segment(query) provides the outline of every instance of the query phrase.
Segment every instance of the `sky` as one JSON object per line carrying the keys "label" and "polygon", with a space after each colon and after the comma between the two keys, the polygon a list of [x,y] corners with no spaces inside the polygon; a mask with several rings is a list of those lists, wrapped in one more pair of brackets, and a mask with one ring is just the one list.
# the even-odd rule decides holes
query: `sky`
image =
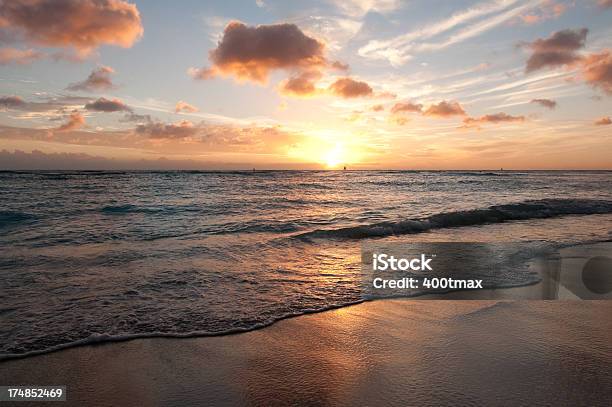
{"label": "sky", "polygon": [[612,0],[491,0],[469,1],[332,0],[156,1],[90,0],[0,0],[0,169],[340,169],[588,169],[612,169]]}

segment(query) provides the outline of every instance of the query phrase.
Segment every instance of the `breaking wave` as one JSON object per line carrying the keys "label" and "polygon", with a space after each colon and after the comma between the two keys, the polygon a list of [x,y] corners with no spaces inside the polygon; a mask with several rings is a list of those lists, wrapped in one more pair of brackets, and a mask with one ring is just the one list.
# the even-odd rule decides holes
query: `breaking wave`
{"label": "breaking wave", "polygon": [[333,229],[321,229],[297,235],[295,237],[308,239],[317,238],[360,239],[374,237],[382,237],[394,235],[414,234],[436,229],[455,227],[480,225],[510,221],[547,218],[570,215],[612,214],[612,201],[604,200],[576,199],[544,199],[542,200],[530,200],[511,204],[495,205],[485,209],[476,209],[463,211],[445,212],[418,219],[409,219],[396,222],[383,222],[366,225]]}

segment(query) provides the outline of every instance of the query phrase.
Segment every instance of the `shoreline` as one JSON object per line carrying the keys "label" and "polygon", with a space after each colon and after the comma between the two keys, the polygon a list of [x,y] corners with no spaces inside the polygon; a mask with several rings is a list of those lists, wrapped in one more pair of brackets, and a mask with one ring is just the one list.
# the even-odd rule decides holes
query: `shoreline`
{"label": "shoreline", "polygon": [[[285,405],[312,402],[312,397],[323,397],[315,405],[387,404],[404,406],[407,399],[424,406],[469,404],[502,405],[528,404],[533,405],[606,405],[612,398],[612,350],[612,301],[465,301],[390,299],[383,301],[374,301],[284,320],[264,329],[233,335],[179,339],[153,338],[77,347],[33,357],[1,362],[0,382],[12,385],[67,385],[68,405],[165,405],[178,406],[251,404],[256,405]],[[540,391],[533,395],[532,385],[539,382]],[[578,368],[587,376],[573,375]],[[565,387],[571,394],[558,393]]]}
{"label": "shoreline", "polygon": [[[541,292],[542,282],[533,285],[495,290],[498,300],[479,300],[429,299],[399,298],[367,301],[322,312],[315,312],[278,320],[262,329],[233,334],[179,338],[163,337],[141,338],[77,346],[38,355],[0,361],[0,383],[10,385],[67,385],[68,405],[162,405],[179,406],[252,404],[257,405],[317,404],[322,405],[405,405],[407,399],[424,406],[468,404],[489,405],[529,404],[534,405],[610,405],[612,399],[612,358],[612,301],[517,301],[518,289],[525,298]],[[533,383],[539,383],[540,391],[534,394]],[[566,255],[576,258],[569,247]],[[581,368],[582,376],[572,374]]]}
{"label": "shoreline", "polygon": [[[539,281],[510,287],[504,287],[477,289],[452,290],[441,294],[424,294],[420,293],[412,296],[396,296],[381,298],[365,298],[359,301],[340,305],[331,306],[323,309],[303,311],[297,314],[285,315],[257,326],[244,328],[236,328],[216,333],[204,332],[171,333],[157,332],[134,334],[130,334],[119,337],[114,337],[103,334],[94,335],[74,342],[57,345],[50,348],[19,354],[0,355],[0,366],[6,362],[31,358],[68,350],[74,348],[92,346],[101,346],[146,339],[175,339],[179,340],[193,338],[224,337],[262,330],[284,321],[308,315],[323,313],[371,302],[396,300],[461,301],[505,301],[538,300],[552,299],[550,285],[558,285],[557,281],[552,281],[541,258],[533,258],[529,263],[529,267],[539,275]],[[600,241],[602,242],[586,243],[564,247],[559,250],[561,259],[563,259],[563,253],[574,249],[589,248],[604,246],[604,250],[612,254],[612,241]],[[580,298],[570,295],[565,298],[574,300]]]}

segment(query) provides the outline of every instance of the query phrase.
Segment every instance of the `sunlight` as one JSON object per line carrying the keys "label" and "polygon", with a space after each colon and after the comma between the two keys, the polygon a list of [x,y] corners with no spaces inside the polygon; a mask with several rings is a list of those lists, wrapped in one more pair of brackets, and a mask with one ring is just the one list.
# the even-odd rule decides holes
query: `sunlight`
{"label": "sunlight", "polygon": [[324,162],[328,168],[334,168],[338,166],[344,162],[344,147],[340,144],[336,144],[334,148],[328,151],[324,156]]}

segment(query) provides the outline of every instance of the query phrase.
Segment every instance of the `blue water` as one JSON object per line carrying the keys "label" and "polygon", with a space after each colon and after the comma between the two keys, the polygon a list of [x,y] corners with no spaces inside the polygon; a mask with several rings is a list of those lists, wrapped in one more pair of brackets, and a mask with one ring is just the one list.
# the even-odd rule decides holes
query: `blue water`
{"label": "blue water", "polygon": [[[211,334],[247,330],[266,325],[282,317],[354,303],[365,299],[360,280],[360,245],[364,240],[414,241],[545,241],[560,245],[609,240],[612,229],[612,172],[517,172],[271,171],[267,172],[0,172],[0,357],[29,354],[84,343],[143,336]],[[517,273],[495,276],[494,283],[504,287],[532,283],[533,275]]]}

